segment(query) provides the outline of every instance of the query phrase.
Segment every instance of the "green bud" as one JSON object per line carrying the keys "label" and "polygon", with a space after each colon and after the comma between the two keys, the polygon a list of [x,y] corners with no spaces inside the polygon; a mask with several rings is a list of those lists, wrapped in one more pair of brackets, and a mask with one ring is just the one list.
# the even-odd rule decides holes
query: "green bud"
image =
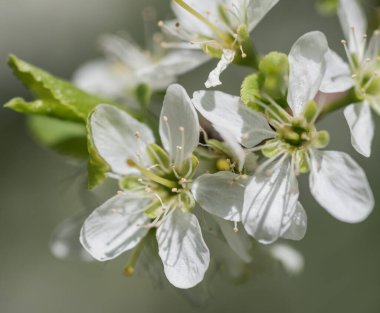
{"label": "green bud", "polygon": [[318,108],[316,102],[312,100],[305,105],[304,112],[303,114],[308,123],[310,123],[314,121],[317,116],[318,112]]}
{"label": "green bud", "polygon": [[259,65],[259,71],[264,75],[264,81],[262,90],[271,97],[275,99],[279,99],[280,104],[286,103],[285,99],[288,82],[289,70],[289,63],[286,54],[281,53],[277,52],[272,52],[264,56]]}
{"label": "green bud", "polygon": [[314,147],[317,148],[324,148],[328,145],[330,140],[330,136],[328,132],[326,131],[319,131],[313,143]]}
{"label": "green bud", "polygon": [[241,88],[241,98],[244,104],[253,109],[257,111],[263,111],[255,102],[256,99],[261,99],[260,89],[264,81],[264,77],[263,75],[259,73],[255,73],[246,77],[243,82]]}

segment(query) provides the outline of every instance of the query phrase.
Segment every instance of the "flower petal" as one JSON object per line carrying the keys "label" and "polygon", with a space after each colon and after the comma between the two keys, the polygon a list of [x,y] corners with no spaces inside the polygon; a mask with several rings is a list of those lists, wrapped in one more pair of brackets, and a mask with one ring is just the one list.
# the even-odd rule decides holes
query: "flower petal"
{"label": "flower petal", "polygon": [[327,41],[325,35],[317,31],[313,31],[301,36],[295,43],[290,51],[289,58],[290,71],[289,78],[288,103],[292,110],[294,116],[298,116],[302,111],[305,104],[309,101],[314,99],[321,85],[322,80],[325,74],[326,66],[326,55],[329,50]]}
{"label": "flower petal", "polygon": [[357,0],[340,0],[340,4],[338,10],[338,16],[345,36],[348,41],[349,49],[351,53],[357,53],[360,60],[363,56],[363,51],[365,47],[364,45],[363,36],[366,32],[367,26],[367,21],[364,13]]}
{"label": "flower petal", "polygon": [[310,186],[311,192],[319,204],[324,208],[333,216],[339,220],[350,223],[357,223],[363,221],[371,213],[374,206],[374,198],[366,176],[362,168],[347,154],[342,152],[330,151],[319,152],[315,151],[312,156],[312,168],[310,176]]}
{"label": "flower petal", "polygon": [[[188,33],[196,35],[196,34],[200,34],[210,38],[214,38],[215,34],[211,28],[204,24],[205,23],[190,13],[174,1],[173,0],[171,6],[173,11],[178,19],[179,24],[180,28],[182,28]],[[212,21],[212,23],[220,29],[225,31],[225,26],[219,17],[218,8],[220,4],[220,0],[209,0],[205,1],[193,0],[186,0],[186,2],[189,6],[202,15]],[[177,30],[178,32],[178,25]]]}
{"label": "flower petal", "polygon": [[222,171],[215,174],[206,174],[202,175],[195,180],[192,186],[192,192],[197,203],[206,211],[217,216],[230,221],[241,221],[241,214],[243,203],[245,185],[246,185],[248,179],[240,175],[235,174],[231,172]]}
{"label": "flower petal", "polygon": [[127,87],[132,87],[135,82],[132,76],[128,77],[124,73],[115,70],[111,63],[105,60],[94,60],[84,64],[74,73],[73,80],[74,84],[85,91],[109,98],[116,98],[121,96]]}
{"label": "flower petal", "polygon": [[88,215],[88,211],[81,211],[81,212],[65,220],[55,229],[50,241],[50,250],[54,257],[64,260],[70,260],[90,262],[94,260],[89,253],[85,250],[81,244],[78,239],[83,224]]}
{"label": "flower petal", "polygon": [[296,210],[292,218],[292,222],[291,222],[290,226],[282,236],[282,238],[293,240],[302,240],[304,237],[306,233],[307,227],[307,216],[305,211],[301,203],[297,202]]}
{"label": "flower petal", "polygon": [[205,84],[206,88],[216,87],[217,86],[222,84],[220,80],[220,75],[225,71],[229,64],[233,62],[235,55],[235,50],[223,49],[223,53],[220,60],[217,65],[215,69],[210,72],[208,79]]}
{"label": "flower petal", "polygon": [[183,87],[177,84],[173,84],[167,89],[161,113],[160,124],[160,135],[163,145],[170,155],[176,166],[181,167],[184,160],[190,156],[198,145],[199,141],[199,135],[200,129],[198,117],[190,98]]}
{"label": "flower petal", "polygon": [[326,71],[321,85],[320,90],[325,93],[331,93],[342,92],[347,90],[353,86],[354,82],[351,76],[351,71],[347,63],[345,63],[339,55],[330,49],[326,56]]}
{"label": "flower petal", "polygon": [[[246,12],[243,12],[245,15],[248,22],[249,30],[250,31],[252,31],[256,26],[265,16],[279,1],[280,0],[251,0],[249,1],[248,2],[248,7],[246,8]],[[244,1],[246,0],[240,0],[240,2]]]}
{"label": "flower petal", "polygon": [[274,165],[268,166],[254,175],[245,190],[242,220],[244,226],[248,233],[254,237],[260,242],[266,244],[274,242],[281,236],[285,229],[288,229],[294,215],[299,194],[296,177],[292,169],[290,160],[287,158],[280,161],[273,161]]}
{"label": "flower petal", "polygon": [[285,270],[290,274],[297,274],[301,273],[304,267],[305,263],[304,258],[301,253],[292,247],[288,245],[284,244],[276,244],[270,247],[270,254],[281,263]]}
{"label": "flower petal", "polygon": [[95,146],[100,155],[108,164],[113,172],[120,175],[126,175],[135,171],[126,164],[127,159],[131,159],[143,166],[150,163],[146,154],[146,149],[147,145],[154,142],[154,138],[151,130],[145,125],[139,122],[133,118],[124,111],[110,105],[102,104],[96,107],[90,118],[91,135]]}
{"label": "flower petal", "polygon": [[246,233],[244,229],[240,229],[236,232],[234,229],[233,225],[229,222],[221,219],[217,219],[217,223],[219,224],[220,229],[229,245],[232,250],[246,263],[250,263],[253,259],[250,251],[252,248],[252,238]]}
{"label": "flower petal", "polygon": [[140,226],[148,223],[148,219],[142,210],[152,201],[150,198],[142,197],[139,194],[128,193],[115,196],[94,210],[84,223],[80,235],[80,241],[85,249],[96,259],[100,261],[106,261],[117,257],[122,253],[135,247],[139,242],[147,233],[148,229]]}
{"label": "flower petal", "polygon": [[168,279],[175,287],[185,289],[193,287],[202,281],[209,264],[210,258],[209,251],[202,237],[201,229],[197,219],[192,213],[185,213],[178,209],[176,209],[167,217],[157,230],[156,234],[160,256],[164,266],[165,273]]}
{"label": "flower petal", "polygon": [[351,142],[356,151],[366,157],[369,157],[371,153],[371,146],[374,135],[375,127],[372,117],[371,108],[366,101],[362,103],[353,104],[345,108],[344,113],[345,117],[350,129],[351,133]]}
{"label": "flower petal", "polygon": [[193,96],[193,103],[196,108],[203,117],[212,123],[212,126],[220,133],[224,130],[232,135],[236,142],[238,142],[248,148],[252,148],[264,140],[269,138],[273,138],[276,134],[270,127],[267,121],[263,115],[253,110],[247,108],[242,102],[240,97],[234,96],[218,91],[196,91]]}

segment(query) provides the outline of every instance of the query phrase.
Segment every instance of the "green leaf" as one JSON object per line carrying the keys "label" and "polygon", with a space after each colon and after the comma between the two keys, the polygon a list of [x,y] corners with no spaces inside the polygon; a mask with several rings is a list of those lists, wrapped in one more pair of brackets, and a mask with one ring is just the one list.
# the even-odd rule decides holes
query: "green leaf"
{"label": "green leaf", "polygon": [[65,121],[54,118],[43,116],[30,116],[27,121],[30,132],[31,131],[32,135],[41,145],[51,149],[61,154],[73,157],[82,158],[86,158],[88,157],[85,126],[79,123],[69,121]]}
{"label": "green leaf", "polygon": [[106,174],[110,169],[108,165],[102,158],[99,154],[93,142],[92,138],[92,134],[90,124],[88,121],[87,126],[87,146],[89,155],[88,166],[88,189],[92,189],[102,183],[106,178]]}
{"label": "green leaf", "polygon": [[87,117],[94,107],[101,103],[107,103],[117,105],[112,101],[89,94],[81,90],[70,83],[64,80],[57,78],[43,70],[28,63],[20,59],[13,55],[11,55],[8,60],[9,66],[13,69],[14,73],[31,92],[36,97],[35,101],[28,102],[20,98],[15,98],[8,102],[5,106],[19,112],[29,114],[35,114],[44,115],[71,121],[86,122]]}
{"label": "green leaf", "polygon": [[148,85],[141,83],[143,84],[139,84],[135,89],[135,91],[136,97],[141,107],[144,109],[148,108],[150,104],[152,96],[152,91]]}

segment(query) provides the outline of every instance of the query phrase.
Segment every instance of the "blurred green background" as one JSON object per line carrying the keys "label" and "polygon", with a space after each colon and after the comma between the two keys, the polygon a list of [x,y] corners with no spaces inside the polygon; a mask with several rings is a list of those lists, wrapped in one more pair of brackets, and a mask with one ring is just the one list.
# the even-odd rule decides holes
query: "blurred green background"
{"label": "blurred green background", "polygon": [[[306,176],[301,181],[302,201],[309,215],[308,233],[302,242],[290,243],[302,252],[306,261],[306,268],[300,276],[290,277],[278,271],[259,275],[244,285],[236,286],[222,280],[213,288],[212,297],[205,308],[192,307],[179,292],[169,288],[155,288],[147,277],[126,278],[120,273],[126,258],[104,264],[57,260],[49,253],[49,239],[56,226],[64,219],[76,213],[81,207],[82,182],[85,177],[83,169],[42,148],[32,140],[27,130],[24,117],[6,109],[0,109],[0,313],[81,312],[89,313],[148,312],[204,312],[323,313],[375,313],[380,312],[380,204],[366,222],[356,225],[345,224],[335,220],[314,202],[310,195]],[[0,99],[2,104],[14,96],[28,97],[28,93],[12,75],[6,64],[7,54],[12,53],[59,76],[69,79],[76,68],[85,61],[99,55],[96,49],[96,40],[99,34],[126,29],[143,45],[143,23],[141,17],[142,7],[149,5],[155,7],[162,19],[170,17],[169,0],[0,0]],[[293,42],[303,33],[313,30],[321,30],[328,36],[331,47],[343,53],[340,41],[342,34],[336,17],[319,17],[314,8],[314,0],[280,0],[280,2],[258,27],[253,35],[260,53],[275,50],[288,52]],[[351,149],[348,129],[339,111],[323,121],[319,128],[327,128],[332,134],[330,149],[348,151],[366,169],[376,200],[380,203],[380,195],[377,191],[380,187],[380,126],[374,142],[372,158],[368,160],[361,157]],[[190,93],[197,89],[202,89],[207,73],[215,65],[215,60],[179,80]],[[223,78],[225,91],[238,95],[240,82],[246,72],[235,65]]]}

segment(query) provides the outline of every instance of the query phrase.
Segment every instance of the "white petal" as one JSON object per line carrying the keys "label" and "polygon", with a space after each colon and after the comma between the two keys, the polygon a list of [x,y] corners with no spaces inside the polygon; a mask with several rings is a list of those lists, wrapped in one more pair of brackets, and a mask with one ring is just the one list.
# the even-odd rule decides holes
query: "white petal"
{"label": "white petal", "polygon": [[181,167],[184,159],[190,157],[193,152],[198,145],[200,128],[197,114],[189,97],[184,88],[178,84],[170,85],[167,90],[164,101],[160,119],[160,135],[163,145],[170,155],[172,159],[178,167]]}
{"label": "white petal", "polygon": [[151,73],[157,77],[173,76],[175,77],[179,75],[183,74],[189,71],[210,60],[210,57],[206,54],[202,52],[198,51],[184,50],[185,49],[179,50],[180,49],[170,52],[152,66],[143,70],[145,74]]}
{"label": "white petal", "polygon": [[369,157],[371,153],[371,146],[374,135],[375,127],[372,117],[371,108],[366,102],[361,103],[353,104],[345,108],[344,113],[345,117],[350,129],[351,133],[351,142],[356,151],[366,157]]}
{"label": "white petal", "polygon": [[198,204],[206,211],[217,216],[230,221],[241,221],[241,215],[243,203],[245,186],[248,180],[240,175],[229,172],[222,171],[215,174],[205,174],[197,178],[192,185],[192,192]]}
{"label": "white petal", "polygon": [[312,160],[312,168],[310,176],[310,184],[311,192],[320,205],[328,211],[333,216],[339,220],[350,223],[357,223],[363,221],[371,213],[374,206],[374,200],[372,192],[365,174],[362,168],[347,154],[342,152],[330,151],[321,152],[315,151]]}
{"label": "white petal", "polygon": [[84,64],[74,73],[73,80],[74,84],[85,91],[109,98],[116,98],[121,96],[128,87],[132,87],[135,82],[133,77],[128,75],[119,70],[115,70],[112,63],[105,60],[95,60]]}
{"label": "white petal", "polygon": [[216,87],[217,86],[222,84],[220,80],[220,75],[225,71],[229,64],[233,62],[235,55],[235,51],[227,49],[223,49],[223,53],[219,62],[218,63],[216,68],[210,72],[208,79],[205,84],[206,88]]}
{"label": "white petal", "polygon": [[203,117],[212,123],[212,126],[220,133],[224,130],[232,135],[235,141],[240,143],[246,147],[250,148],[255,146],[264,140],[269,138],[273,138],[276,134],[270,127],[267,121],[263,115],[246,107],[242,102],[240,97],[234,96],[218,91],[199,91],[194,93],[193,98],[193,103],[196,108]]}
{"label": "white petal", "polygon": [[192,213],[185,213],[180,210],[175,209],[164,221],[159,227],[156,234],[160,256],[163,262],[165,274],[170,282],[176,287],[185,289],[193,287],[202,281],[209,264],[210,258],[209,251],[202,237],[201,229],[197,219]]}
{"label": "white petal", "polygon": [[71,217],[62,222],[59,226],[55,229],[50,241],[50,251],[56,258],[66,260],[79,260],[89,262],[94,260],[91,256],[83,247],[79,241],[79,237],[80,231],[84,222],[88,215],[88,212],[84,211]]}
{"label": "white petal", "polygon": [[240,144],[248,148],[254,147],[265,139],[272,138],[276,135],[270,127],[267,121],[263,115],[253,110],[247,108],[242,102],[240,97],[234,96],[218,91],[199,91],[194,93],[193,98],[193,104],[202,116],[210,122],[215,129],[222,137],[230,148],[239,164],[239,170],[243,167],[245,159],[245,153]]}
{"label": "white petal", "polygon": [[248,233],[254,237],[260,242],[266,244],[274,242],[281,236],[285,229],[288,229],[295,211],[299,193],[297,180],[291,166],[290,160],[287,158],[281,162],[276,161],[274,166],[262,170],[254,175],[245,190],[242,220],[244,226]]}
{"label": "white petal", "polygon": [[325,93],[331,93],[342,92],[347,90],[353,86],[354,82],[351,76],[351,71],[347,63],[345,63],[339,55],[330,49],[326,56],[326,71],[321,85],[320,90]]}
{"label": "white petal", "polygon": [[100,42],[101,47],[107,55],[120,62],[125,66],[133,70],[137,70],[142,67],[146,66],[152,62],[150,58],[148,58],[146,53],[134,42],[132,38],[127,35],[123,36],[109,34],[101,37]]}
{"label": "white petal", "polygon": [[96,259],[100,261],[106,261],[117,257],[122,253],[135,247],[139,242],[147,233],[148,229],[140,226],[148,223],[148,219],[142,210],[152,201],[150,198],[144,198],[139,195],[128,193],[123,195],[117,195],[110,199],[92,212],[83,225],[80,236],[80,240],[84,248]]}
{"label": "white petal", "polygon": [[305,211],[303,207],[300,202],[298,202],[296,208],[296,210],[292,218],[292,222],[291,222],[290,226],[282,236],[282,238],[293,240],[299,240],[303,239],[306,233],[307,227],[307,216]]}
{"label": "white petal", "polygon": [[223,234],[231,249],[246,263],[250,263],[253,259],[250,252],[252,248],[252,238],[246,233],[244,229],[239,229],[236,233],[234,230],[234,226],[229,222],[221,219],[217,219],[217,221]]}
{"label": "white petal", "polygon": [[276,244],[270,247],[270,252],[272,256],[280,262],[286,271],[290,274],[299,274],[303,270],[305,263],[304,258],[301,253],[289,245],[283,244]]}
{"label": "white petal", "polygon": [[309,100],[313,100],[319,89],[326,70],[326,55],[329,50],[326,38],[324,34],[315,30],[314,32],[310,32],[300,37],[293,46],[289,55],[290,72],[289,77],[288,103],[293,112],[294,116],[298,116],[302,111],[304,106]]}
{"label": "white petal", "polygon": [[[184,29],[188,33],[196,35],[196,34],[200,34],[210,38],[214,38],[216,36],[212,29],[199,19],[195,17],[190,13],[174,1],[172,1],[172,9],[176,16],[177,16],[180,27]],[[206,17],[216,26],[223,31],[226,28],[219,17],[218,8],[220,4],[220,0],[209,0],[205,1],[193,0],[186,0],[186,3],[196,11],[205,17]]]}
{"label": "white petal", "polygon": [[[154,138],[151,130],[145,125],[139,122],[133,118],[124,111],[110,105],[102,104],[97,106],[90,118],[90,124],[92,137],[94,144],[100,155],[108,164],[113,172],[120,175],[125,175],[134,171],[125,163],[129,158],[142,165],[146,165],[150,163],[146,154],[146,148],[148,144],[154,143]],[[136,138],[136,133],[139,133],[139,138]]]}
{"label": "white petal", "polygon": [[345,36],[348,41],[350,52],[359,54],[360,59],[362,58],[363,54],[364,45],[363,36],[366,32],[367,26],[367,21],[364,12],[360,6],[357,0],[340,0],[340,5],[338,9],[338,16]]}
{"label": "white petal", "polygon": [[[280,0],[250,0],[246,9],[247,10],[246,15],[248,22],[249,27],[249,31],[253,30],[256,26],[262,19],[279,1]],[[242,0],[239,2],[244,1],[246,0]]]}

